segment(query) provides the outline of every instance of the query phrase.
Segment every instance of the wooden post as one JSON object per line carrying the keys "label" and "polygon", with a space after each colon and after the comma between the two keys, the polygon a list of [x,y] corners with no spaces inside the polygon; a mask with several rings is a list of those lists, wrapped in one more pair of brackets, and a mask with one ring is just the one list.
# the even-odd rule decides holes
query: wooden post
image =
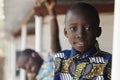
{"label": "wooden post", "polygon": [[[24,50],[26,47],[26,43],[27,33],[27,29],[26,25],[23,25],[21,31],[21,50]],[[24,70],[22,68],[20,71],[20,80],[26,80],[26,75]]]}
{"label": "wooden post", "polygon": [[[39,53],[43,52],[42,51],[42,17],[40,16],[35,15],[35,50]],[[40,53],[40,55],[41,55],[41,54]]]}
{"label": "wooden post", "polygon": [[38,6],[37,5],[34,9],[35,17],[35,49],[42,57],[41,51],[42,53],[42,37],[43,33],[42,35],[43,27],[43,18],[40,11],[40,7]]}
{"label": "wooden post", "polygon": [[10,80],[14,80],[16,77],[16,68],[15,70],[16,66],[16,49],[15,44],[14,40],[15,42],[14,38],[12,38],[10,46],[11,48],[11,77],[12,79]]}

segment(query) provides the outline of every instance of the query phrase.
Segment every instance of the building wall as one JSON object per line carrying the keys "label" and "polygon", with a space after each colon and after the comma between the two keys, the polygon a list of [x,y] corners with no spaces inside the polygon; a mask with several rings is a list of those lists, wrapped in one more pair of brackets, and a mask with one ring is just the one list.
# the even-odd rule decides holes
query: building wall
{"label": "building wall", "polygon": [[[113,29],[113,13],[102,13],[100,14],[100,18],[101,22],[100,25],[102,28],[102,34],[99,38],[98,40],[100,45],[100,48],[103,50],[111,53],[112,51],[112,45]],[[64,17],[66,16],[62,15],[60,15],[56,18],[58,18],[59,25],[60,35],[59,33],[60,41],[63,51],[65,49],[71,49],[71,47],[67,40],[67,38],[65,37],[63,32],[64,28]],[[47,16],[44,20],[43,35],[43,50],[47,50],[50,49],[50,31],[49,33],[50,29],[49,23],[49,19]],[[34,35],[30,35],[29,37],[28,35],[27,42],[27,48],[29,48],[36,49],[34,48],[35,46],[34,42],[35,40]],[[17,38],[16,43],[17,43],[16,45],[19,45],[19,46],[17,46],[17,49],[21,49],[20,48],[20,38],[21,37]]]}
{"label": "building wall", "polygon": [[106,51],[112,53],[112,49],[113,37],[113,27],[114,29],[113,25],[114,15],[113,13],[102,13],[104,14],[100,14],[100,17],[101,21],[100,25],[102,28],[102,33],[99,39],[98,39],[100,46],[101,49]]}

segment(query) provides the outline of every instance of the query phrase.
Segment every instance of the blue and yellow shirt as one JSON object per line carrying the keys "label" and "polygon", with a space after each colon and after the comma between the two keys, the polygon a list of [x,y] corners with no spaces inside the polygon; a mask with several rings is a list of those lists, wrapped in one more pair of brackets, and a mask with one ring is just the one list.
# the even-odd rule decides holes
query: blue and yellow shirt
{"label": "blue and yellow shirt", "polygon": [[95,47],[92,48],[85,53],[84,54],[80,54],[77,50],[73,48],[70,50],[65,50],[60,52],[55,55],[55,69],[54,80],[111,80],[111,63],[112,55],[106,52],[102,51]]}
{"label": "blue and yellow shirt", "polygon": [[38,72],[36,78],[36,80],[53,80],[54,75],[53,77],[54,73],[53,64],[53,57],[52,56],[48,54],[48,58],[47,56],[48,60],[46,62],[45,60]]}

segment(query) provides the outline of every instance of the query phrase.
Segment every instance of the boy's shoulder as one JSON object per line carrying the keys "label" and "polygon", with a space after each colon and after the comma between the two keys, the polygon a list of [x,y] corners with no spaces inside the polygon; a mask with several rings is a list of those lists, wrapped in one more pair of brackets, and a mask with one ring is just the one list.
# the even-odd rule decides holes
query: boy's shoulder
{"label": "boy's shoulder", "polygon": [[65,59],[69,58],[70,54],[71,54],[71,50],[64,50],[62,51],[61,51],[57,53],[56,53],[54,57],[57,58]]}
{"label": "boy's shoulder", "polygon": [[[54,58],[55,58],[68,59],[71,53],[71,50],[65,50],[61,51],[55,54]],[[100,52],[101,53],[96,56],[101,56],[105,58],[106,59],[107,59],[111,60],[112,58],[112,54],[108,52],[104,51],[100,51]]]}
{"label": "boy's shoulder", "polygon": [[72,50],[65,50],[61,51],[55,54],[54,58],[55,70],[56,73],[60,71],[61,69],[61,67],[62,61],[68,59],[70,55],[71,51]]}
{"label": "boy's shoulder", "polygon": [[104,51],[101,51],[101,53],[105,59],[113,60],[112,59],[112,54],[108,52]]}

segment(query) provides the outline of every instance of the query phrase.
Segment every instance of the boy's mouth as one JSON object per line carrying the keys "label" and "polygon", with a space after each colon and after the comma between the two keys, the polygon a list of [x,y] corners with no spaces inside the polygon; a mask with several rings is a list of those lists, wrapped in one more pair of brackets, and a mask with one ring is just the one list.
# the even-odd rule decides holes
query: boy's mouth
{"label": "boy's mouth", "polygon": [[85,46],[85,42],[83,41],[79,42],[74,42],[75,45],[79,47],[84,46]]}

